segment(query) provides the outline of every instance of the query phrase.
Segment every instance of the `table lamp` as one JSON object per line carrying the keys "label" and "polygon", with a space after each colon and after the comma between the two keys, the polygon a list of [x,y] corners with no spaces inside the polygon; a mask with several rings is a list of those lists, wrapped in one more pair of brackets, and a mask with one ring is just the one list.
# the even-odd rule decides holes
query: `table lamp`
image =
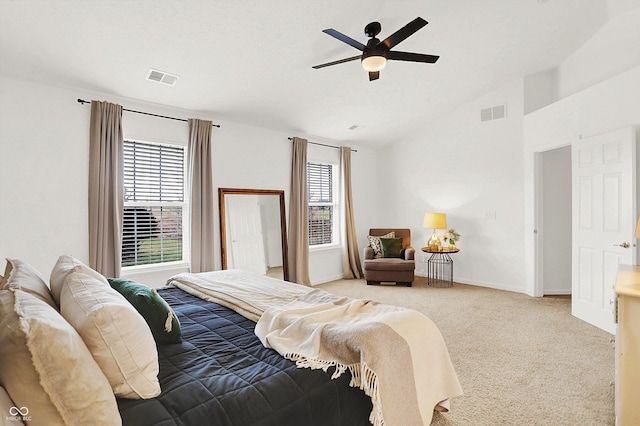
{"label": "table lamp", "polygon": [[436,229],[447,229],[446,218],[446,214],[442,213],[428,213],[430,212],[424,214],[423,227],[426,228],[432,228],[433,232],[432,236],[428,239],[427,246],[432,250],[440,250],[442,246],[442,242],[436,233]]}

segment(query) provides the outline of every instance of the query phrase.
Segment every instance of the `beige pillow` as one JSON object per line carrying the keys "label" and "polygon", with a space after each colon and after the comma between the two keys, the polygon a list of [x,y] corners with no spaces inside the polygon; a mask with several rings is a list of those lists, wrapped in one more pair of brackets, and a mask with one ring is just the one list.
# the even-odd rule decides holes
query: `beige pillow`
{"label": "beige pillow", "polygon": [[52,307],[57,310],[58,306],[52,297],[47,280],[34,268],[25,262],[17,259],[7,259],[6,267],[4,276],[0,282],[0,289],[20,289],[37,297],[47,303]]}
{"label": "beige pillow", "polygon": [[82,272],[90,276],[103,283],[105,287],[110,287],[110,286],[105,277],[82,262],[70,255],[61,255],[58,259],[51,272],[50,277],[51,293],[56,303],[60,306],[60,296],[61,290],[68,275],[72,272]]}
{"label": "beige pillow", "polygon": [[147,399],[159,395],[160,387],[157,377],[159,369],[156,345],[150,329],[145,320],[121,294],[94,276],[83,272],[71,272],[66,278],[60,293],[61,314],[79,333],[108,380],[116,396],[137,399]]}
{"label": "beige pillow", "polygon": [[107,380],[79,335],[64,319],[57,310],[30,293],[18,289],[0,290],[0,381],[18,408],[27,407],[30,426],[103,424],[101,425],[120,425],[121,421],[115,397]]}

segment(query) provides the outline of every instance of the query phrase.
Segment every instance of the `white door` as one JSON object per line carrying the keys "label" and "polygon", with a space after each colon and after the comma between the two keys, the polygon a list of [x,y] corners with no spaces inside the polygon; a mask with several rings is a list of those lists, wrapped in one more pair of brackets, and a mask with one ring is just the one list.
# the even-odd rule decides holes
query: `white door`
{"label": "white door", "polygon": [[635,260],[634,229],[636,221],[635,156],[635,134],[632,128],[625,128],[579,140],[572,144],[572,314],[577,317],[613,334],[615,330],[613,313],[615,296],[614,287],[618,263],[633,264]]}
{"label": "white door", "polygon": [[261,274],[266,274],[266,264],[262,224],[260,207],[256,196],[238,195],[240,196],[228,195],[226,203],[226,215],[229,226],[227,237],[227,244],[230,256],[227,267],[251,271]]}

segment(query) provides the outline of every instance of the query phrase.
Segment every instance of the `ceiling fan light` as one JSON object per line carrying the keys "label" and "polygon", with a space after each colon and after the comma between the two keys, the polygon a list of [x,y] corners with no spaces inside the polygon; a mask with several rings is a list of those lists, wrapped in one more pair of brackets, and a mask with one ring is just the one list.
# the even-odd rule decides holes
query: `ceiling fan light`
{"label": "ceiling fan light", "polygon": [[383,56],[368,56],[362,60],[362,65],[364,69],[370,72],[375,72],[379,71],[385,67],[386,63],[386,58]]}

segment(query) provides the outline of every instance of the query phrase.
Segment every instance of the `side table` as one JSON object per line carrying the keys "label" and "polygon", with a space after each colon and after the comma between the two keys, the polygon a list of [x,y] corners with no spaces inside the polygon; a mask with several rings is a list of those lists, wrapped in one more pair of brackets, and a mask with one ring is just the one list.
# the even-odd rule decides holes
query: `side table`
{"label": "side table", "polygon": [[440,251],[432,250],[428,247],[423,247],[421,250],[426,253],[430,253],[431,255],[427,262],[427,284],[433,287],[442,288],[453,287],[453,259],[448,255],[460,252],[459,249],[452,250],[445,248]]}

